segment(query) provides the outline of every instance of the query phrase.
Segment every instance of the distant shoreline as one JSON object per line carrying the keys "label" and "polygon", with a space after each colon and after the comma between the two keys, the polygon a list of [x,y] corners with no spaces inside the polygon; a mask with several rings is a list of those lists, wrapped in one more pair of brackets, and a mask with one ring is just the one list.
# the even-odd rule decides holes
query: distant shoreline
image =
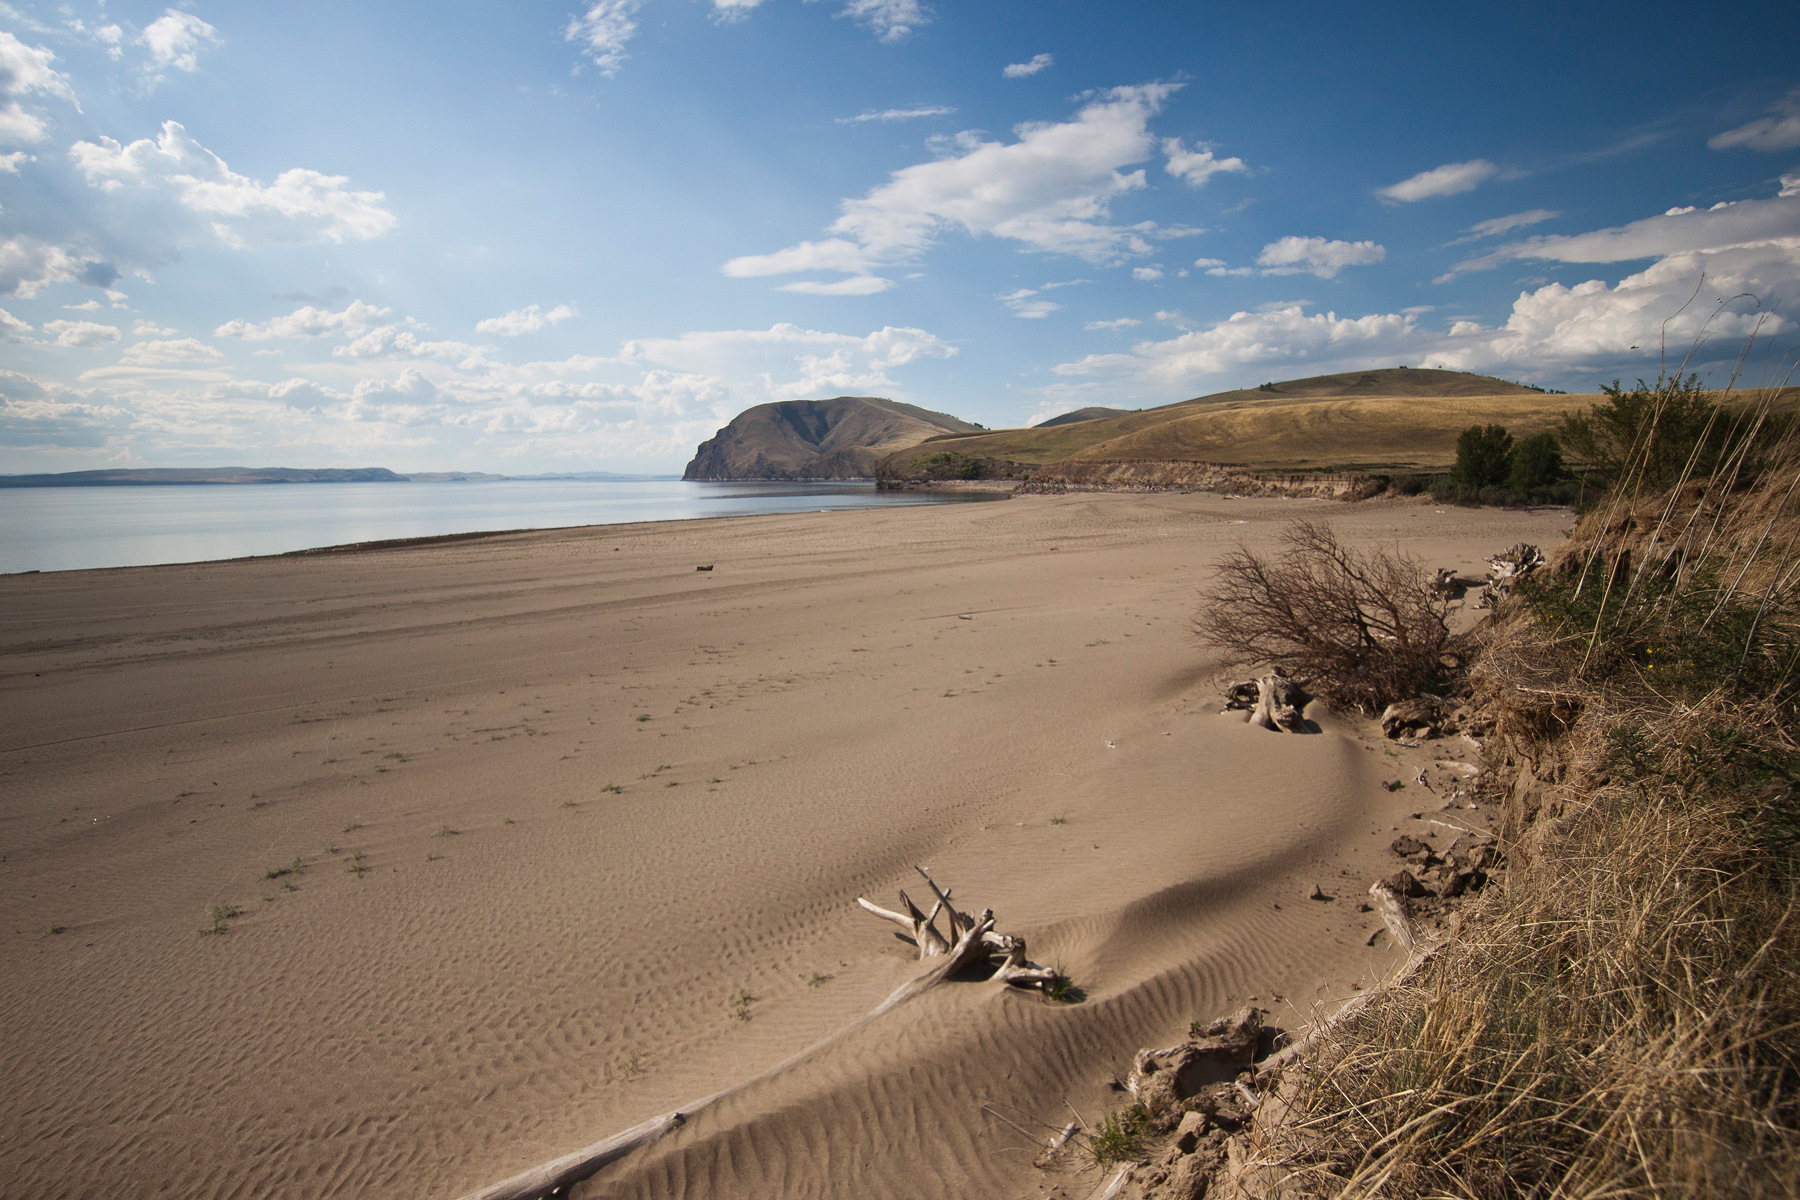
{"label": "distant shoreline", "polygon": [[608,472],[557,473],[515,476],[480,472],[419,472],[403,474],[384,468],[327,468],[323,469],[218,467],[214,468],[162,468],[97,470],[0,476],[0,488],[177,486],[182,485],[230,486],[347,483],[410,483],[551,481],[574,482],[651,482],[678,481],[680,476],[672,474],[620,474]]}

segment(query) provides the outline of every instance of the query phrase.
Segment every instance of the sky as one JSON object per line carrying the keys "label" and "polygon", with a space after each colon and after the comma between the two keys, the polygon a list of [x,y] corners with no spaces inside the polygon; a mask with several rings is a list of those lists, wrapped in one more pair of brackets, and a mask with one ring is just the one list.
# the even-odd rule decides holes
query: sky
{"label": "sky", "polygon": [[162,466],[384,466],[399,470],[678,472],[704,438],[748,406],[778,400],[876,394],[1004,428],[1095,403],[1135,409],[1272,380],[1373,367],[1442,366],[1577,392],[1687,364],[1713,384],[1780,382],[1800,346],[1800,11],[1786,3],[1324,4],[1077,3],[1066,0],[590,0],[500,3],[0,2],[0,473]]}

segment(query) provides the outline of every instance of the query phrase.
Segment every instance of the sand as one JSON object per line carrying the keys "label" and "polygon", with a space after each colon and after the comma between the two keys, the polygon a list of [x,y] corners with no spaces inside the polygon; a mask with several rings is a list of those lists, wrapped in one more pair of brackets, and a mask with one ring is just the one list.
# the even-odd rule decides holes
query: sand
{"label": "sand", "polygon": [[1211,665],[1188,626],[1208,565],[1240,538],[1267,547],[1289,516],[1329,517],[1351,540],[1397,542],[1432,565],[1474,570],[1484,554],[1520,540],[1556,544],[1569,515],[1188,495],[1073,495],[947,506],[587,528],[342,554],[0,578],[0,1197],[457,1196],[763,1071],[856,1020],[918,969],[911,949],[853,903],[860,893],[888,905],[919,863],[1080,985],[1086,1001],[1062,1007],[982,983],[949,983],[751,1086],[577,1189],[578,1196],[1031,1197],[1084,1180],[1036,1173],[1029,1143],[993,1113],[1032,1129],[1106,1111],[1130,1053],[1253,1000],[1289,1029],[1380,978],[1396,955],[1356,905],[1398,828],[1434,832],[1437,797],[1377,786],[1405,771],[1367,724],[1324,716],[1319,736],[1278,736],[1218,715]]}

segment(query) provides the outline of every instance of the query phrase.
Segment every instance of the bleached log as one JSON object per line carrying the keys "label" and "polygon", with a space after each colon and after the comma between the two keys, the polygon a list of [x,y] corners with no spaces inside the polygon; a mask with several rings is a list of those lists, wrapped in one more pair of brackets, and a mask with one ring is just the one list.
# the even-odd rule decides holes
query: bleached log
{"label": "bleached log", "polygon": [[630,1129],[465,1196],[461,1200],[538,1200],[594,1174],[603,1167],[664,1136],[684,1124],[689,1113],[677,1111],[653,1118]]}
{"label": "bleached log", "polygon": [[[901,892],[908,914],[887,910],[859,896],[858,905],[872,914],[895,923],[912,934],[922,959],[944,956],[947,960],[902,986],[876,1011],[881,1013],[984,959],[993,964],[992,980],[1003,984],[1048,989],[1060,978],[1055,968],[1030,963],[1024,938],[994,932],[992,910],[984,910],[977,918],[961,911],[952,904],[950,890],[940,888],[922,867],[914,867],[937,900],[928,918]],[[950,941],[940,936],[932,923],[941,911],[950,927]]]}
{"label": "bleached log", "polygon": [[1405,907],[1403,898],[1383,881],[1378,881],[1369,888],[1369,893],[1373,899],[1373,906],[1394,939],[1409,953],[1415,950],[1415,937]]}

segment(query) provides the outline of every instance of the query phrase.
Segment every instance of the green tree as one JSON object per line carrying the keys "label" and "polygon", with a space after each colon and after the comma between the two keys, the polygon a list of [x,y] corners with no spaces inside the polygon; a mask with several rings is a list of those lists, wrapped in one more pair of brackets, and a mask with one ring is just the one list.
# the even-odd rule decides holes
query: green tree
{"label": "green tree", "polygon": [[1546,432],[1516,443],[1511,451],[1506,485],[1510,488],[1525,491],[1548,487],[1556,482],[1562,474],[1563,466],[1560,445],[1554,434]]}
{"label": "green tree", "polygon": [[[1617,380],[1603,388],[1608,400],[1583,412],[1565,413],[1559,432],[1564,449],[1608,486],[1625,476],[1628,466],[1642,469],[1644,485],[1653,489],[1672,485],[1692,460],[1694,476],[1705,477],[1714,470],[1736,431],[1734,415],[1722,409],[1701,389],[1695,374],[1683,379],[1665,379],[1652,386],[1640,379],[1636,387],[1626,391]],[[1779,422],[1772,422],[1759,431],[1767,436]]]}
{"label": "green tree", "polygon": [[1460,435],[1457,442],[1457,457],[1450,474],[1452,481],[1465,488],[1476,489],[1506,482],[1509,472],[1509,455],[1513,446],[1513,439],[1503,426],[1491,424],[1485,427],[1472,425]]}

